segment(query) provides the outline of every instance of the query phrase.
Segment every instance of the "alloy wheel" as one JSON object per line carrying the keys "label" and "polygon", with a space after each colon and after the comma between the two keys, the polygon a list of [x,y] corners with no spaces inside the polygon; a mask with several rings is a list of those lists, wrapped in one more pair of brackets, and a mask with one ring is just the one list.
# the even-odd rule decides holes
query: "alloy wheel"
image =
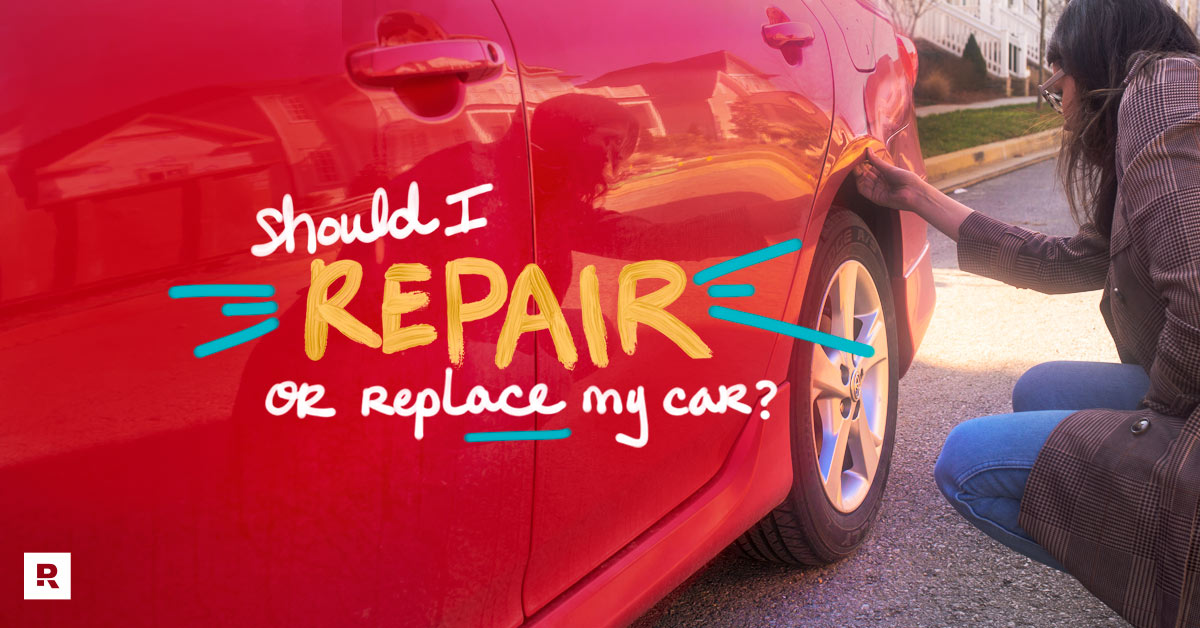
{"label": "alloy wheel", "polygon": [[887,330],[878,290],[867,268],[853,258],[841,264],[826,285],[818,330],[872,346],[876,352],[869,358],[817,345],[812,352],[811,391],[814,446],[820,478],[827,498],[839,512],[851,513],[863,503],[874,480],[882,453],[888,418],[889,376]]}

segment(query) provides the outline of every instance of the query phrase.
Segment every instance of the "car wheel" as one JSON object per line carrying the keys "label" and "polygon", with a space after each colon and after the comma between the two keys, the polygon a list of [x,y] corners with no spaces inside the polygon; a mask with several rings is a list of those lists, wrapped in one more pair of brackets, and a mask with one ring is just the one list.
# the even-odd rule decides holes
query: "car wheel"
{"label": "car wheel", "polygon": [[735,542],[742,552],[756,559],[802,565],[821,565],[847,557],[863,542],[879,510],[891,460],[896,423],[899,369],[896,315],[883,254],[865,223],[852,212],[833,208],[822,230],[803,300],[799,324],[873,346],[875,355],[864,357],[801,341],[795,342],[789,373],[792,392],[792,439],[793,485],[787,499]]}

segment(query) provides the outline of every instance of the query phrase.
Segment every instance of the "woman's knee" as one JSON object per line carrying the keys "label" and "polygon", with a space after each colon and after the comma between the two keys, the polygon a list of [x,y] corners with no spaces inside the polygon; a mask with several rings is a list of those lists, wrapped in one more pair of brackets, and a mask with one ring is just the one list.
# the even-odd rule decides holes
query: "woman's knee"
{"label": "woman's knee", "polygon": [[[953,428],[948,435],[934,467],[934,477],[943,494],[952,499],[965,491],[963,484],[984,470],[999,469],[1015,470],[1032,468],[1043,445],[1055,427],[1073,411],[1046,410],[1042,411],[983,416],[964,421]],[[1012,478],[993,473],[988,476],[1003,479],[1003,490],[996,494],[1011,494]],[[987,487],[997,482],[975,483],[971,490],[991,491]]]}
{"label": "woman's knee", "polygon": [[979,421],[990,417],[981,417],[962,422],[954,427],[947,436],[934,466],[934,478],[940,490],[947,498],[952,499],[960,492],[963,475],[978,462],[976,455],[977,447]]}
{"label": "woman's knee", "polygon": [[1058,388],[1058,379],[1065,363],[1058,361],[1039,363],[1025,371],[1018,379],[1012,390],[1012,407],[1014,412],[1021,412],[1041,410],[1046,409],[1052,406],[1052,397]]}
{"label": "woman's knee", "polygon": [[954,470],[954,463],[947,457],[944,445],[942,451],[934,466],[933,473],[935,481],[941,493],[949,499],[953,499],[954,495],[958,494],[960,488],[957,481],[957,476]]}

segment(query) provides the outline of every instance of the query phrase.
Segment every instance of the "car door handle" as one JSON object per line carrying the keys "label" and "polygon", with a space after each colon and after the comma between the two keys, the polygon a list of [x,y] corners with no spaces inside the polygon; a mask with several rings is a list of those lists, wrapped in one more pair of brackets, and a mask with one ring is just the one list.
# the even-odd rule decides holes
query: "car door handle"
{"label": "car door handle", "polygon": [[501,47],[494,42],[482,39],[451,39],[387,46],[373,46],[351,51],[347,56],[347,68],[352,79],[359,84],[374,87],[394,87],[407,80],[415,78],[457,76],[464,83],[478,82],[498,75],[504,67],[505,59]]}
{"label": "car door handle", "polygon": [[811,26],[802,22],[785,22],[774,24],[767,24],[762,26],[762,35],[764,40],[770,47],[779,49],[785,45],[792,43],[806,45],[814,41],[814,35]]}

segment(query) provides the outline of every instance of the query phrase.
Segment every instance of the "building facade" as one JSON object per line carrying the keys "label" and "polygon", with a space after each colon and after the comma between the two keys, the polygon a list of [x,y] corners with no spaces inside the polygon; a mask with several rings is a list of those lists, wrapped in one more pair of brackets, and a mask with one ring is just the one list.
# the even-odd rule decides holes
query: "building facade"
{"label": "building facade", "polygon": [[[961,55],[969,36],[974,35],[982,50],[990,74],[995,77],[1025,79],[1029,76],[1029,66],[1037,67],[1040,55],[1039,38],[1041,2],[1047,3],[1046,40],[1053,31],[1057,17],[1067,0],[942,0],[929,7],[917,23],[914,36],[928,41],[953,54]],[[1175,9],[1195,31],[1200,20],[1200,0],[1162,0]]]}

